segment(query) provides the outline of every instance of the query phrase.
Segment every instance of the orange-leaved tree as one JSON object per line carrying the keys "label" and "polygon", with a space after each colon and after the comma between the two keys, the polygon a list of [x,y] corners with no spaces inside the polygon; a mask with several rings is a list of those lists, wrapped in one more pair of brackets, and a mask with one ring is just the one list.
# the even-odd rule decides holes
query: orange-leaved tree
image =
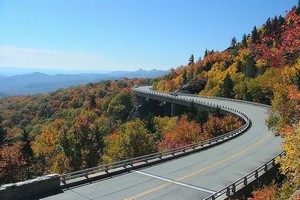
{"label": "orange-leaved tree", "polygon": [[62,173],[71,171],[71,166],[70,168],[69,160],[63,152],[62,146],[60,144],[60,137],[62,132],[67,129],[65,120],[61,119],[57,119],[48,126],[45,127],[40,135],[36,137],[36,139],[33,143],[32,148],[33,146],[33,151],[35,155],[39,160],[41,169],[39,170],[49,173]]}
{"label": "orange-leaved tree", "polygon": [[276,198],[276,185],[271,185],[273,186],[263,188],[259,190],[257,190],[253,192],[252,191],[252,196],[254,196],[247,199],[249,200],[275,200]]}
{"label": "orange-leaved tree", "polygon": [[185,116],[183,116],[178,122],[177,126],[172,130],[168,132],[165,133],[162,140],[159,145],[159,149],[162,150],[174,148],[198,142],[202,139],[201,135],[201,128],[199,124],[198,124],[194,121],[189,122]]}
{"label": "orange-leaved tree", "polygon": [[284,138],[283,148],[286,152],[286,156],[281,158],[279,161],[280,161],[280,167],[281,171],[288,179],[289,184],[292,186],[296,187],[296,188],[300,186],[300,151],[300,120],[299,115],[300,109],[299,105],[300,99],[300,92],[295,88],[294,88],[290,90],[289,96],[292,102],[297,102],[295,108],[297,111],[296,116],[295,114],[293,120],[290,120],[291,124],[287,124],[285,127],[280,129],[281,130],[281,134]]}
{"label": "orange-leaved tree", "polygon": [[26,177],[25,168],[26,164],[25,159],[22,152],[22,149],[24,145],[22,142],[18,142],[11,145],[3,145],[0,149],[0,184],[11,182],[16,182],[22,180]]}

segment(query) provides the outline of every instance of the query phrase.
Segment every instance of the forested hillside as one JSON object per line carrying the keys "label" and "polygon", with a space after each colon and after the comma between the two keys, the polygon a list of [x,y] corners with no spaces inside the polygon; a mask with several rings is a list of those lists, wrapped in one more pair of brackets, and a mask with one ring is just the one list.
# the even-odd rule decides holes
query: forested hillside
{"label": "forested hillside", "polygon": [[14,182],[50,173],[64,173],[96,166],[100,164],[113,162],[185,145],[198,142],[230,131],[242,126],[242,121],[230,115],[221,115],[217,110],[211,113],[193,108],[184,108],[178,117],[169,118],[163,111],[165,105],[159,102],[151,101],[137,113],[133,116],[135,98],[131,88],[135,85],[150,84],[150,79],[126,79],[115,81],[105,81],[78,86],[67,89],[61,89],[48,94],[7,97],[0,100],[0,184]]}
{"label": "forested hillside", "polygon": [[244,34],[242,41],[238,42],[234,36],[231,41],[230,47],[221,52],[213,50],[206,50],[203,58],[196,60],[192,54],[187,65],[174,69],[168,74],[154,83],[155,89],[166,91],[177,91],[207,95],[229,97],[270,104],[278,88],[278,84],[289,85],[293,83],[296,72],[296,68],[299,67],[300,41],[299,15],[296,8],[291,11],[287,12],[285,17],[279,16],[280,17],[269,18],[263,26],[258,28],[255,26],[250,34]]}
{"label": "forested hillside", "polygon": [[266,122],[269,128],[276,134],[286,138],[282,149],[286,151],[287,156],[278,161],[281,165],[280,170],[286,177],[285,182],[272,185],[257,191],[253,193],[254,197],[249,199],[289,199],[293,192],[300,187],[300,161],[299,157],[300,147],[300,117],[299,113],[300,87],[300,0],[298,6],[287,12],[284,17],[281,16],[268,19],[262,27],[254,27],[251,33],[243,35],[242,41],[238,42],[234,36],[231,41],[230,47],[221,52],[213,50],[206,50],[203,59],[194,60],[194,55],[191,56],[187,65],[171,70],[171,72],[155,82],[154,87],[159,90],[166,91],[174,91],[186,93],[191,93],[240,99],[268,104],[272,105],[272,111],[269,118]]}
{"label": "forested hillside", "polygon": [[149,84],[149,80],[140,79],[124,80],[116,81],[106,81],[73,87],[68,89],[61,89],[48,94],[8,97],[0,99],[0,170],[1,183],[17,181],[51,172],[66,172],[77,169],[94,166],[99,162],[100,154],[104,147],[104,137],[125,122],[134,104],[134,97],[130,88],[135,84]]}
{"label": "forested hillside", "polygon": [[[201,141],[227,132],[242,126],[242,121],[230,115],[224,116],[216,110],[210,113],[190,107],[185,109],[176,117],[170,117],[162,115],[155,116],[155,112],[145,112],[135,117],[131,116],[135,100],[134,96],[130,88],[135,85],[146,84],[153,84],[154,88],[158,90],[188,93],[235,98],[264,103],[272,105],[272,112],[267,122],[270,129],[285,138],[284,148],[288,155],[280,161],[282,173],[286,175],[287,181],[280,185],[255,193],[256,196],[270,194],[281,199],[287,199],[294,190],[300,187],[300,161],[299,157],[300,147],[299,101],[300,97],[300,4],[287,12],[285,17],[269,18],[262,27],[254,27],[251,33],[244,35],[242,41],[238,42],[234,36],[229,47],[225,51],[206,50],[204,57],[196,60],[192,54],[187,65],[172,70],[166,75],[161,78],[153,80],[145,79],[127,79],[116,81],[105,81],[58,90],[47,94],[9,97],[0,99],[0,184],[22,180],[50,173],[63,173],[129,158]],[[162,110],[160,106],[165,105],[150,102],[154,109]]]}

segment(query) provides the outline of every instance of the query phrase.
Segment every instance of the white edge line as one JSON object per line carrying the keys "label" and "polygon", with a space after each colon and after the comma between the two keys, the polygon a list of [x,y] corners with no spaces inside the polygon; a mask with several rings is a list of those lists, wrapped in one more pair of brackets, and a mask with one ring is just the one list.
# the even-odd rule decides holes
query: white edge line
{"label": "white edge line", "polygon": [[154,178],[168,182],[178,185],[186,187],[197,190],[213,194],[217,191],[214,191],[198,187],[184,183],[183,183],[176,181],[161,177],[151,174],[146,173],[141,171],[133,171],[135,172],[139,174],[140,174],[150,177]]}

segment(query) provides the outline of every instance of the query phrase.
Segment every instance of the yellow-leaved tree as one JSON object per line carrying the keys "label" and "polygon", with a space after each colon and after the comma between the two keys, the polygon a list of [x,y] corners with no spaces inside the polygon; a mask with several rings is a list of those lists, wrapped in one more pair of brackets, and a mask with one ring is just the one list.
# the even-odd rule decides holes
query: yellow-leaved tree
{"label": "yellow-leaved tree", "polygon": [[104,150],[104,155],[102,156],[102,160],[104,163],[108,163],[126,159],[140,156],[156,152],[157,150],[156,144],[152,135],[145,127],[145,125],[142,120],[136,118],[135,120],[127,122],[121,126],[118,131],[110,135],[106,136],[105,140],[106,146]]}
{"label": "yellow-leaved tree", "polygon": [[69,160],[62,151],[61,147],[59,144],[59,140],[60,134],[59,129],[64,129],[62,128],[66,125],[64,120],[62,119],[57,119],[49,126],[45,127],[41,134],[40,135],[36,137],[36,139],[33,143],[32,148],[33,146],[33,151],[35,155],[43,164],[42,167],[45,169],[41,169],[41,171],[45,171],[47,173],[63,173],[71,171],[71,168],[69,164]]}
{"label": "yellow-leaved tree", "polygon": [[[296,111],[294,117],[290,120],[290,124],[288,124],[283,128],[280,129],[280,133],[284,138],[283,149],[287,155],[278,160],[280,164],[280,169],[283,174],[287,177],[287,180],[279,190],[279,199],[287,199],[291,196],[294,191],[300,187],[300,122],[299,113],[300,109],[299,105],[300,97],[300,92],[295,88],[291,88],[289,92],[289,96],[290,100],[295,103],[294,108]],[[288,103],[286,101],[285,105]]]}

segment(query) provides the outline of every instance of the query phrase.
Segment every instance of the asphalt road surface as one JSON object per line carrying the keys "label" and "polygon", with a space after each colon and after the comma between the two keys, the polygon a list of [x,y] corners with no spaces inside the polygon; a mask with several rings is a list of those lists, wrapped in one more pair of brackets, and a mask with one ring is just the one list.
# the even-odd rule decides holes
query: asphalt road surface
{"label": "asphalt road surface", "polygon": [[[199,99],[204,102],[208,102],[235,108],[245,113],[252,120],[252,126],[247,132],[229,141],[194,154],[142,169],[104,180],[65,190],[62,193],[44,198],[46,200],[131,200],[135,199],[152,200],[156,199],[169,200],[197,200],[202,199],[219,190],[238,179],[242,177],[274,157],[281,152],[281,147],[282,139],[273,135],[267,128],[265,124],[265,120],[268,116],[268,112],[267,108],[237,102],[197,97],[189,97],[187,98]],[[149,87],[139,87],[139,91],[149,91]]]}

